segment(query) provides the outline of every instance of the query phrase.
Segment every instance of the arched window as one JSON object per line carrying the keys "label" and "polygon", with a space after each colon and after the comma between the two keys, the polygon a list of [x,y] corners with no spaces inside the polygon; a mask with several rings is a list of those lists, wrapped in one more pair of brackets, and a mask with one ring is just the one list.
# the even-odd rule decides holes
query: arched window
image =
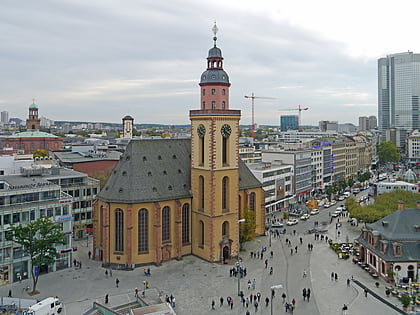
{"label": "arched window", "polygon": [[229,223],[230,222],[227,221],[223,222],[222,227],[222,237],[225,238],[229,237]]}
{"label": "arched window", "polygon": [[205,137],[203,136],[201,137],[199,137],[199,146],[200,158],[199,156],[200,160],[200,165],[204,165],[204,161],[205,147]]}
{"label": "arched window", "polygon": [[222,95],[225,95],[225,89],[222,89]]}
{"label": "arched window", "polygon": [[212,101],[211,106],[212,104],[212,109],[216,109],[216,102],[214,101]]}
{"label": "arched window", "polygon": [[222,137],[222,161],[223,165],[227,165],[228,163],[228,145],[229,137]]}
{"label": "arched window", "polygon": [[202,90],[202,94],[204,97],[205,93],[205,89]]}
{"label": "arched window", "polygon": [[250,211],[255,211],[255,194],[253,191],[250,195]]}
{"label": "arched window", "polygon": [[182,208],[182,244],[184,245],[190,243],[190,205],[187,203],[185,203]]}
{"label": "arched window", "polygon": [[138,215],[138,251],[139,253],[143,253],[148,252],[148,210],[143,208],[139,210]]}
{"label": "arched window", "polygon": [[225,101],[222,101],[222,109],[225,109]]}
{"label": "arched window", "polygon": [[115,212],[115,251],[119,252],[123,252],[124,250],[124,214],[122,210],[118,208]]}
{"label": "arched window", "polygon": [[222,209],[228,209],[229,205],[228,194],[229,196],[229,180],[227,176],[224,176],[222,180]]}
{"label": "arched window", "polygon": [[170,240],[170,208],[167,206],[165,206],[162,210],[162,242],[169,242]]}
{"label": "arched window", "polygon": [[199,176],[199,205],[200,209],[204,209],[205,204],[204,200],[205,201],[204,181],[204,177],[203,176]]}
{"label": "arched window", "polygon": [[199,242],[199,247],[204,247],[205,237],[204,222],[200,220],[199,223],[200,235],[199,233],[200,237]]}

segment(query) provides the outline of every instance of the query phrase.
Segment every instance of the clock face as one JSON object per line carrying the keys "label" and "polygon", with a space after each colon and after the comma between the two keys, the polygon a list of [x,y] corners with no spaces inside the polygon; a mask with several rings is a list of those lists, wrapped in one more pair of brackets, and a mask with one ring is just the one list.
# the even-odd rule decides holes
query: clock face
{"label": "clock face", "polygon": [[226,138],[230,136],[231,135],[231,131],[232,131],[230,126],[228,124],[224,124],[221,129],[221,132],[222,136]]}
{"label": "clock face", "polygon": [[201,138],[204,137],[205,133],[206,133],[206,129],[204,125],[202,124],[200,124],[197,128],[197,132],[200,138],[201,136]]}

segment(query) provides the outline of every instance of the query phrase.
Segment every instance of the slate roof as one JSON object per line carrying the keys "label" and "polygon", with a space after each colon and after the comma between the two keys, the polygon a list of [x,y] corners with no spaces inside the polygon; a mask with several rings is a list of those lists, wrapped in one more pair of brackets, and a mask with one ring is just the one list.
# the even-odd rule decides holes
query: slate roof
{"label": "slate roof", "polygon": [[[106,202],[136,203],[153,202],[192,197],[191,186],[191,139],[133,139],[127,147],[119,162],[113,171],[105,186],[98,195],[99,199]],[[239,164],[240,189],[249,189],[258,187],[262,187],[262,185],[241,160]]]}
{"label": "slate roof", "polygon": [[[391,214],[371,224],[367,224],[367,229],[380,235],[379,239],[388,243],[387,249],[383,254],[380,250],[380,242],[378,242],[375,249],[373,249],[368,245],[367,241],[359,237],[358,241],[365,246],[369,248],[379,256],[387,261],[420,261],[420,209],[405,209],[402,212],[398,210]],[[402,245],[402,256],[398,257],[394,256],[393,247],[394,242]]]}

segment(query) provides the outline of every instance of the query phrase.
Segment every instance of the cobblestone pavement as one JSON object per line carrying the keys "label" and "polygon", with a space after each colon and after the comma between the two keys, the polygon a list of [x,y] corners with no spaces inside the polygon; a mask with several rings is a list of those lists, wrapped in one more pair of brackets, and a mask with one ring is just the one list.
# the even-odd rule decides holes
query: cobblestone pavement
{"label": "cobblestone pavement", "polygon": [[[360,281],[376,292],[384,296],[385,283],[381,282],[379,289],[374,286],[375,280],[367,273],[349,260],[340,260],[324,241],[314,240],[314,235],[300,233],[314,223],[304,222],[295,236],[288,234],[272,239],[272,246],[268,247],[269,241],[268,237],[259,237],[255,240],[244,244],[245,251],[241,252],[242,262],[247,269],[247,276],[240,280],[240,287],[247,296],[260,292],[262,297],[257,312],[253,305],[248,306],[251,314],[271,314],[271,302],[266,308],[264,300],[270,293],[270,287],[280,284],[285,288],[277,290],[273,304],[273,314],[285,314],[285,309],[282,303],[281,294],[285,292],[289,301],[294,298],[296,302],[295,315],[331,315],[340,314],[343,303],[349,306],[348,314],[396,314],[389,307],[369,296],[365,298],[359,288],[353,284],[347,288],[346,279],[352,276]],[[179,315],[200,314],[246,314],[246,308],[239,303],[237,278],[229,277],[229,270],[236,261],[232,260],[226,265],[207,262],[193,256],[184,257],[181,261],[170,261],[159,267],[150,266],[152,277],[144,277],[142,267],[132,271],[113,270],[113,277],[107,277],[99,262],[88,260],[87,255],[88,248],[86,241],[76,242],[78,249],[75,253],[75,258],[82,261],[82,269],[72,268],[41,276],[38,285],[40,293],[36,298],[41,299],[50,296],[59,296],[65,306],[64,310],[67,315],[80,314],[92,307],[94,300],[103,303],[105,294],[109,294],[110,306],[123,304],[134,300],[134,290],[137,286],[142,293],[144,280],[149,280],[150,288],[146,290],[145,302],[155,303],[167,294],[175,296],[176,300],[175,310]],[[0,288],[0,295],[7,296],[8,290],[12,289],[14,296],[28,297],[21,289],[31,282],[25,281]],[[359,229],[344,223],[340,233],[342,237],[352,239],[359,234]],[[268,246],[263,260],[250,258],[249,251],[259,250],[264,246]],[[311,288],[311,298],[309,302],[303,301],[302,288]],[[328,236],[333,239],[337,238],[334,222],[328,228]],[[256,279],[256,290],[246,288],[248,279]],[[231,296],[235,302],[232,310],[226,305],[226,296]],[[330,276],[331,272],[338,273],[338,281],[331,281]],[[308,251],[307,246],[311,242],[314,246],[313,251]],[[211,310],[211,301],[215,300],[216,310]],[[290,238],[292,247],[286,245],[285,238]],[[224,304],[221,308],[219,300],[221,296],[225,299]],[[119,288],[114,284],[117,277],[120,281]],[[264,264],[266,257],[269,261],[267,270]],[[274,274],[269,275],[269,269],[272,265]],[[303,269],[307,270],[307,277],[303,278]],[[274,257],[270,260],[269,253],[272,249]],[[395,303],[399,303],[395,298],[388,298]],[[293,248],[293,256],[289,251]],[[300,236],[303,244],[300,246]],[[297,253],[294,246],[298,246]]]}

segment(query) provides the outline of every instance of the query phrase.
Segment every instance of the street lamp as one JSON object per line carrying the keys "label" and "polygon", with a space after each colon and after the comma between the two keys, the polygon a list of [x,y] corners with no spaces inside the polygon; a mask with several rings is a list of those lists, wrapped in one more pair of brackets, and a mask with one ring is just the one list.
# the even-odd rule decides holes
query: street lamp
{"label": "street lamp", "polygon": [[146,281],[143,281],[144,288],[143,291],[143,296],[145,296],[146,286]]}
{"label": "street lamp", "polygon": [[240,266],[240,231],[240,223],[247,221],[245,219],[241,219],[239,220],[238,221],[238,246],[237,261],[236,265],[237,269],[238,281],[238,296],[240,296],[240,274],[239,270]]}
{"label": "street lamp", "polygon": [[269,289],[271,289],[271,315],[273,315],[273,305],[274,291],[277,289],[281,289],[284,287],[280,284],[278,285],[273,286]]}

